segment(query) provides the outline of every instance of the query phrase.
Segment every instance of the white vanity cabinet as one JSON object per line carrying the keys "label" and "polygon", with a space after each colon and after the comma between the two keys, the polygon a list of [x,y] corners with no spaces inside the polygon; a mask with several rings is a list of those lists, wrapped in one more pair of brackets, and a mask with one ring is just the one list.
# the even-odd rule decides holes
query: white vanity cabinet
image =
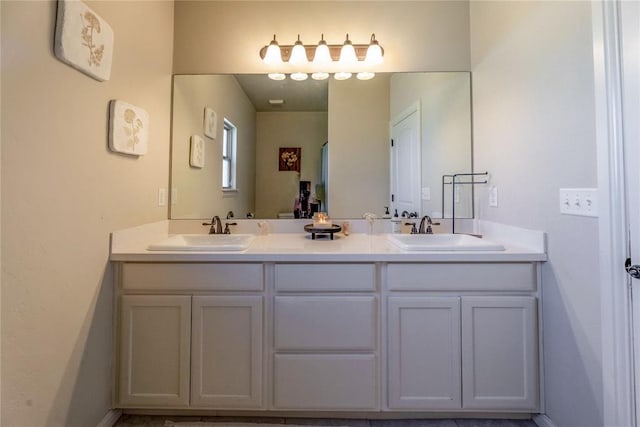
{"label": "white vanity cabinet", "polygon": [[473,409],[535,409],[538,404],[538,344],[536,299],[531,296],[471,296],[462,298],[462,348],[463,396],[464,408]]}
{"label": "white vanity cabinet", "polygon": [[189,406],[189,375],[190,355],[191,297],[180,295],[123,295],[120,301],[119,377],[118,400],[122,406],[160,406],[185,407]]}
{"label": "white vanity cabinet", "polygon": [[387,309],[388,323],[388,406],[393,409],[458,409],[462,408],[461,391],[461,346],[460,297],[401,297],[393,296],[388,299]]}
{"label": "white vanity cabinet", "polygon": [[273,408],[280,410],[359,410],[370,411],[379,409],[378,328],[379,299],[376,294],[376,265],[372,263],[356,264],[329,263],[325,264],[307,264],[278,264],[274,265],[275,287],[273,322]]}
{"label": "white vanity cabinet", "polygon": [[262,360],[263,296],[193,296],[192,310],[191,405],[197,407],[239,408],[259,408],[262,403]]}
{"label": "white vanity cabinet", "polygon": [[126,408],[183,408],[260,409],[264,407],[263,392],[264,280],[263,263],[122,263],[119,269],[117,324],[119,333],[117,340],[118,356],[116,406]]}
{"label": "white vanity cabinet", "polygon": [[446,409],[527,411],[534,412],[539,408],[538,330],[537,323],[537,269],[534,263],[407,263],[387,264],[387,326],[388,405],[391,410],[442,410]]}
{"label": "white vanity cabinet", "polygon": [[279,413],[334,411],[374,415],[384,412],[417,413],[444,411],[452,413],[535,413],[541,411],[540,390],[538,315],[539,263],[530,261],[486,262],[368,260],[360,261],[289,261],[281,256],[274,260],[256,257],[244,262],[119,262],[117,272],[117,350],[115,407],[147,409],[261,411]]}

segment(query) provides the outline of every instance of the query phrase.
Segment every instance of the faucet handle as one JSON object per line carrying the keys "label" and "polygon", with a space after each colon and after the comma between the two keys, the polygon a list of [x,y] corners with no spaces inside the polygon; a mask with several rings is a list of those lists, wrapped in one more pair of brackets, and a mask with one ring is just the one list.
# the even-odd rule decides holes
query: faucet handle
{"label": "faucet handle", "polygon": [[411,225],[411,229],[410,234],[418,234],[418,229],[416,227],[416,223],[414,222],[408,222],[403,225],[409,226],[407,225]]}
{"label": "faucet handle", "polygon": [[224,234],[231,234],[231,232],[229,226],[235,226],[238,224],[235,222],[231,222],[233,223],[225,223],[225,227],[223,233]]}

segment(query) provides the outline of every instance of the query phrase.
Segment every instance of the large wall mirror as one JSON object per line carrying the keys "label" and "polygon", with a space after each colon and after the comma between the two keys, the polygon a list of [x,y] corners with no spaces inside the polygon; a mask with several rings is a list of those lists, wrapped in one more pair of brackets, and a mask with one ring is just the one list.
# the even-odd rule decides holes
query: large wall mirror
{"label": "large wall mirror", "polygon": [[249,214],[262,219],[287,218],[316,209],[327,211],[332,218],[361,218],[364,212],[373,212],[382,218],[388,205],[391,216],[398,209],[439,218],[445,217],[468,218],[473,216],[472,190],[470,185],[443,185],[443,175],[472,172],[470,76],[469,72],[381,73],[369,81],[328,79],[324,81],[272,81],[265,75],[175,75],[173,83],[172,142],[171,157],[171,219],[206,219],[232,211],[237,219]]}

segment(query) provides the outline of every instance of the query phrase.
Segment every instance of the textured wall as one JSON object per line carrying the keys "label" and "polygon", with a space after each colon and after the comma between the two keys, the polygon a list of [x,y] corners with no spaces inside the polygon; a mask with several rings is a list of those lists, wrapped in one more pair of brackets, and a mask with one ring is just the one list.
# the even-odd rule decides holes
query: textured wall
{"label": "textured wall", "polygon": [[[52,53],[56,7],[55,1],[2,1],[2,13],[2,347],[2,426],[92,426],[100,422],[111,406],[113,272],[108,262],[110,231],[167,218],[166,208],[156,206],[157,188],[167,187],[168,177],[173,19],[173,3],[161,1],[88,3],[115,31],[115,44],[111,80],[100,83],[57,60]],[[140,158],[110,153],[107,140],[108,100],[120,99],[145,108],[150,114],[149,152]]]}
{"label": "textured wall", "polygon": [[564,187],[597,187],[596,146],[594,122],[594,85],[590,2],[471,2],[471,23],[474,129],[474,158],[476,170],[489,170],[492,184],[499,188],[499,208],[488,207],[487,187],[480,189],[477,206],[480,219],[547,231],[549,262],[543,265],[543,294],[545,391],[546,413],[559,426],[602,426],[602,385],[597,218],[560,215],[558,189]]}

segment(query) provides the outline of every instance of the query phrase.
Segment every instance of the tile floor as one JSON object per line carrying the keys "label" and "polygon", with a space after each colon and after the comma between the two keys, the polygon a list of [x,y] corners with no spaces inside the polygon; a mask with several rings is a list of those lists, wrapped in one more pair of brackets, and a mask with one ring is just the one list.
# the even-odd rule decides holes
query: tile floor
{"label": "tile floor", "polygon": [[158,416],[124,415],[116,423],[115,427],[165,427],[165,420],[188,422],[202,421],[207,422],[250,423],[260,423],[283,424],[284,427],[288,424],[315,426],[313,425],[330,426],[367,427],[538,427],[532,420],[497,419],[425,419],[379,420],[345,419],[328,419],[288,418],[272,418],[222,417],[174,416]]}

